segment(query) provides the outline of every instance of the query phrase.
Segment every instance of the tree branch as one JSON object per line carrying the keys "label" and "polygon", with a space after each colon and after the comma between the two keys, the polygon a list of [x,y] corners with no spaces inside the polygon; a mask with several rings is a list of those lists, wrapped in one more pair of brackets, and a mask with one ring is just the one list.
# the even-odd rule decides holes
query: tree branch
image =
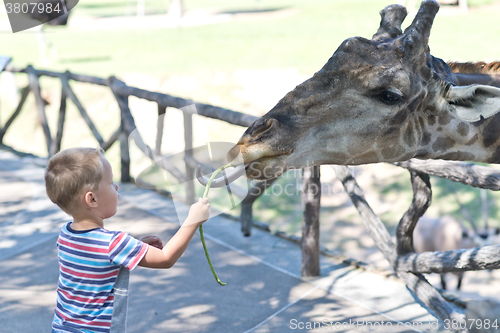
{"label": "tree branch", "polygon": [[404,271],[418,273],[437,273],[458,272],[491,269],[496,269],[500,268],[500,245],[494,245],[482,247],[445,251],[413,253],[398,257],[396,264],[398,271]]}
{"label": "tree branch", "polygon": [[398,255],[401,255],[414,252],[413,243],[413,231],[419,219],[426,211],[431,204],[432,196],[431,184],[428,175],[420,172],[410,171],[413,190],[413,199],[409,208],[401,219],[396,230],[397,244],[397,251]]}
{"label": "tree branch", "polygon": [[437,160],[422,160],[412,159],[408,161],[392,163],[394,165],[406,168],[411,171],[419,172],[452,180],[453,181],[476,187],[488,189],[496,191],[500,190],[500,171],[492,168],[461,162]]}

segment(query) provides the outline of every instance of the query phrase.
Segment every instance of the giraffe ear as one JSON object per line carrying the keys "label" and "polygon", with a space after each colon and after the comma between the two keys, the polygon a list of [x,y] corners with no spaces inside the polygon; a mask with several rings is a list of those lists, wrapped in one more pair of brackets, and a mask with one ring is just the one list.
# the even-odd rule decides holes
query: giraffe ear
{"label": "giraffe ear", "polygon": [[447,101],[450,107],[452,113],[460,119],[467,122],[474,122],[491,117],[500,111],[500,88],[482,85],[472,85],[468,86],[452,86],[449,91],[447,97]]}

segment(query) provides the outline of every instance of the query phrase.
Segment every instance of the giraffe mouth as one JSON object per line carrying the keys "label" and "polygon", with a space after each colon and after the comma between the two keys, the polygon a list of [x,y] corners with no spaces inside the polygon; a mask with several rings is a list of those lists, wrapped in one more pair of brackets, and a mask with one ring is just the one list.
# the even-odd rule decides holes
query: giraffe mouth
{"label": "giraffe mouth", "polygon": [[[243,176],[245,176],[249,179],[259,180],[263,181],[265,180],[277,178],[286,171],[286,160],[289,155],[288,153],[278,155],[261,157],[254,160],[243,163],[239,163],[235,167],[229,168],[221,172],[222,176],[214,179],[209,187],[213,188],[219,188],[228,185]],[[209,181],[201,172],[201,166],[198,166],[195,172],[196,177],[203,186],[207,185]]]}
{"label": "giraffe mouth", "polygon": [[271,156],[267,156],[261,157],[250,162],[245,163],[245,167],[246,175],[249,179],[262,180],[274,179],[282,175],[287,169],[287,160],[291,153],[280,154]]}

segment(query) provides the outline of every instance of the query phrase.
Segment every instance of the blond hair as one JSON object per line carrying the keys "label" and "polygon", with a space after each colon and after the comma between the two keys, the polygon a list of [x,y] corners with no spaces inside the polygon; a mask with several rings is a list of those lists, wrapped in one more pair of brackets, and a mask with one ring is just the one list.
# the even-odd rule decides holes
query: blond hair
{"label": "blond hair", "polygon": [[72,148],[60,152],[51,157],[45,172],[45,181],[47,194],[51,201],[59,206],[66,213],[70,214],[78,200],[78,198],[88,191],[97,191],[104,174],[104,166],[100,158],[104,155],[104,151],[100,148]]}

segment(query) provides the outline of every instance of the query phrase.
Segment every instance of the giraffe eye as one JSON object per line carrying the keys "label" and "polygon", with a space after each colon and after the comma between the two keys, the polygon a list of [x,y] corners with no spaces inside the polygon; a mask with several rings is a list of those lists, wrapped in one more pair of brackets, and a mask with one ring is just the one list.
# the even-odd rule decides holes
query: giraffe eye
{"label": "giraffe eye", "polygon": [[383,102],[389,105],[393,105],[398,103],[398,102],[402,100],[403,97],[401,93],[396,89],[392,90],[385,90],[380,93],[380,97]]}

